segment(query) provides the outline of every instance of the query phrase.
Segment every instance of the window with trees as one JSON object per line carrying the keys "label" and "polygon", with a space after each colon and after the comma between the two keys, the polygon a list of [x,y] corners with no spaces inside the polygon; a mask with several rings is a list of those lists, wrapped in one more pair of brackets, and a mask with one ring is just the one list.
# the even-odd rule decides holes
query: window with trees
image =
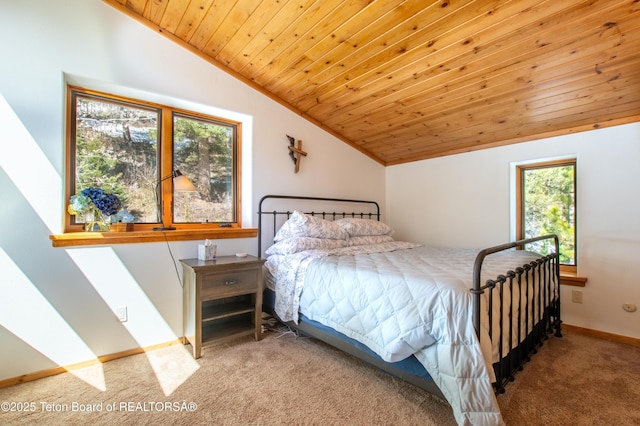
{"label": "window with trees", "polygon": [[[226,226],[239,227],[239,160],[241,127],[240,123],[188,111],[69,86],[68,97],[68,129],[67,184],[68,198],[84,189],[96,187],[117,196],[137,231],[151,230],[159,225],[184,230]],[[182,192],[174,188],[172,176],[177,169],[195,185],[196,191]],[[80,231],[86,219],[79,215],[67,215],[66,231]]]}
{"label": "window with trees", "polygon": [[[553,234],[558,235],[560,243],[560,257],[561,269],[567,272],[576,272],[576,159],[572,159],[516,166],[517,212],[516,231],[518,239],[528,238],[540,235]],[[527,247],[545,255],[552,249],[537,243],[537,247]]]}

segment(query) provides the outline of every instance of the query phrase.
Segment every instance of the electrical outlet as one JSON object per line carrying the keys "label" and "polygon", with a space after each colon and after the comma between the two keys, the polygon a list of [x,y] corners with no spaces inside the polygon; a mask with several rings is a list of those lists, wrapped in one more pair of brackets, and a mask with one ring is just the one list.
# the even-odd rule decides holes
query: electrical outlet
{"label": "electrical outlet", "polygon": [[583,302],[583,296],[582,298],[583,293],[580,291],[575,290],[573,291],[572,292],[572,302],[575,303],[582,304]]}
{"label": "electrical outlet", "polygon": [[127,311],[127,307],[125,306],[120,306],[122,307],[117,307],[115,310],[116,315],[120,322],[125,322],[128,320]]}

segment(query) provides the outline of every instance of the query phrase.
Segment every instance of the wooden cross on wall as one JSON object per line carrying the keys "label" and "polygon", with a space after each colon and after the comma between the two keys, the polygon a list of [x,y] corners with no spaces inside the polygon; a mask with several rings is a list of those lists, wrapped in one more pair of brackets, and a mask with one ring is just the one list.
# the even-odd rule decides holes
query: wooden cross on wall
{"label": "wooden cross on wall", "polygon": [[302,140],[297,140],[297,148],[295,145],[295,138],[288,135],[286,135],[289,140],[290,145],[289,147],[289,154],[293,161],[295,165],[295,173],[298,173],[300,166],[301,156],[307,156],[307,152],[302,150]]}

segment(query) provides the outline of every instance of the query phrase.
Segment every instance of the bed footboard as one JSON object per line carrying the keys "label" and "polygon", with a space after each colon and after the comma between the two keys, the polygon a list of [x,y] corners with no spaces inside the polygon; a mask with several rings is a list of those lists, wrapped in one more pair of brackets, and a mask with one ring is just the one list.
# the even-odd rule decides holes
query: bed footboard
{"label": "bed footboard", "polygon": [[[557,235],[547,235],[518,241],[488,248],[478,253],[474,266],[473,279],[473,324],[479,339],[481,335],[481,315],[484,303],[488,304],[486,312],[498,312],[497,321],[491,313],[488,322],[488,333],[491,340],[498,339],[498,361],[493,364],[496,377],[494,385],[496,393],[503,393],[505,384],[514,380],[514,372],[522,370],[523,366],[552,333],[557,337],[562,337],[561,331],[559,277],[559,243]],[[498,252],[515,248],[523,248],[527,244],[539,242],[545,240],[553,240],[554,252],[528,264],[523,265],[482,283],[482,266],[486,257]]]}

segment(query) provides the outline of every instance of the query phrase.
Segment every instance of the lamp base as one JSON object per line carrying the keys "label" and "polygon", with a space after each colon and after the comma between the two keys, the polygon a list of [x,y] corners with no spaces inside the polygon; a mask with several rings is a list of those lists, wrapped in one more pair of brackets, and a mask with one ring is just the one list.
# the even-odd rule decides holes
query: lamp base
{"label": "lamp base", "polygon": [[176,230],[176,228],[174,227],[169,226],[167,227],[157,227],[153,228],[153,231],[161,231]]}

